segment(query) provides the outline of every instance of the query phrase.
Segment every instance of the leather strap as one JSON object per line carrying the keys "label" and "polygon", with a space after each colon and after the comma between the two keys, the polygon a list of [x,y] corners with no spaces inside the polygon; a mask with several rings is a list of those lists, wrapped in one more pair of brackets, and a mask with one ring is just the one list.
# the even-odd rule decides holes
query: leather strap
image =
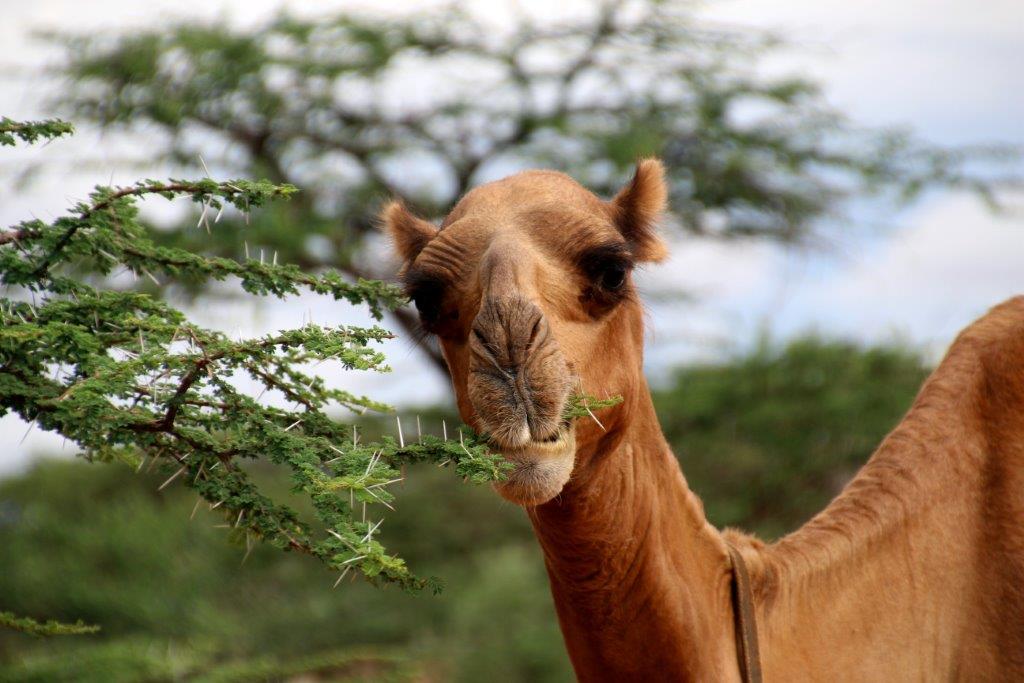
{"label": "leather strap", "polygon": [[758,639],[752,593],[748,572],[742,556],[734,546],[726,542],[732,567],[732,597],[738,655],[742,680],[746,683],[762,683],[762,675]]}

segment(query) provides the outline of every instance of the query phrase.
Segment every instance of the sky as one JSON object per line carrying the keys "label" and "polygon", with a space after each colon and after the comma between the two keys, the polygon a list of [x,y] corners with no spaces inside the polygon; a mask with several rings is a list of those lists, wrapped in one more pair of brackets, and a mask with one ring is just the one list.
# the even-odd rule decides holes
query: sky
{"label": "sky", "polygon": [[[828,250],[786,251],[764,244],[723,244],[692,239],[675,243],[670,261],[639,274],[642,290],[652,293],[681,280],[696,297],[692,304],[650,302],[647,372],[655,380],[679,362],[723,358],[742,352],[763,335],[779,341],[807,332],[871,343],[898,341],[913,344],[937,360],[956,332],[997,302],[1024,291],[1024,195],[1006,195],[1002,212],[992,213],[973,196],[932,192],[907,208],[875,207],[856,215],[878,227],[839,231]],[[1024,146],[1024,70],[1016,67],[1024,48],[1024,18],[1017,0],[864,0],[854,3],[831,0],[725,0],[699,5],[698,17],[732,27],[774,30],[790,40],[792,48],[761,66],[767,72],[799,72],[821,82],[827,101],[857,123],[874,126],[908,126],[930,142],[953,145],[998,141]],[[0,0],[4,18],[0,29],[0,114],[20,119],[49,115],[42,103],[53,84],[33,72],[56,57],[31,34],[38,29],[125,30],[173,18],[213,19],[252,25],[280,10],[281,0],[90,0],[35,0],[31,4]],[[33,216],[54,217],[97,182],[129,182],[143,173],[123,165],[125,144],[82,126],[74,139],[0,155],[0,227]],[[317,297],[304,297],[278,305],[218,304],[193,311],[200,322],[236,334],[258,334],[313,321],[324,324],[356,322],[353,311]],[[337,384],[402,406],[447,399],[447,382],[424,363],[410,341],[399,338],[386,347],[394,373],[369,377],[336,377]],[[61,441],[10,416],[0,419],[0,475],[23,469],[36,454],[62,450]],[[521,0],[520,6],[547,19],[578,12],[586,3]],[[377,2],[290,1],[289,12],[314,15],[335,8],[372,8]],[[10,182],[28,163],[47,163],[32,185],[16,188]],[[501,3],[476,1],[499,23],[505,10]],[[432,3],[397,0],[386,4],[389,13]],[[90,158],[88,173],[68,170],[72,161]]]}

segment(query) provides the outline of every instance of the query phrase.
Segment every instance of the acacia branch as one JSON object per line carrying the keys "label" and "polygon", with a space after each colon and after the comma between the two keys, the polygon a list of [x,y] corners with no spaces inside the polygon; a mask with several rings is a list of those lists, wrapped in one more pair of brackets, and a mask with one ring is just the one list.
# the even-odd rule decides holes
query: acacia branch
{"label": "acacia branch", "polygon": [[38,230],[30,228],[20,228],[22,229],[10,230],[0,232],[0,246],[10,243],[16,243],[22,240],[37,238],[40,234]]}

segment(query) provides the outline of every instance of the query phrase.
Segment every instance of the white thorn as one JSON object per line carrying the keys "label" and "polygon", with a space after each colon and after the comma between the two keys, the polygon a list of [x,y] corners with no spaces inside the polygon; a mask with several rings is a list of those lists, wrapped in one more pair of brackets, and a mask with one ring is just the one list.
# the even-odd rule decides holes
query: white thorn
{"label": "white thorn", "polygon": [[153,281],[156,286],[162,286],[158,279],[154,276],[147,269],[143,268],[142,270],[147,277]]}
{"label": "white thorn", "polygon": [[404,441],[404,437],[400,420],[400,418],[396,415],[396,420],[398,431],[400,445],[401,449],[405,447]]}
{"label": "white thorn", "polygon": [[404,477],[400,477],[388,481],[374,484],[366,488],[370,489],[379,488],[385,487],[392,484],[404,481]]}
{"label": "white thorn", "polygon": [[372,536],[381,525],[384,520],[382,519],[374,525],[369,528],[367,533],[362,540],[363,544],[369,542],[372,538]]}
{"label": "white thorn", "polygon": [[363,478],[369,475],[375,465],[377,461],[378,453],[372,454],[370,459],[366,470],[364,473]]}
{"label": "white thorn", "polygon": [[29,426],[18,445],[20,445],[24,442],[27,437],[34,427],[35,425],[35,421],[33,420],[29,425]]}
{"label": "white thorn", "polygon": [[606,432],[607,431],[603,424],[599,420],[590,409],[585,399],[583,401],[583,405],[589,415],[602,430]]}
{"label": "white thorn", "polygon": [[208,168],[201,154],[197,155],[205,171],[208,178],[212,177]]}
{"label": "white thorn", "polygon": [[252,548],[252,540],[248,533],[246,533],[246,551],[240,564],[244,565],[251,552]]}
{"label": "white thorn", "polygon": [[336,588],[345,577],[352,566],[348,566],[341,574],[335,582],[333,587]]}
{"label": "white thorn", "polygon": [[383,505],[394,512],[395,508],[374,493],[371,488],[366,488],[365,491],[370,494],[373,498]]}
{"label": "white thorn", "polygon": [[183,466],[164,482],[157,490],[160,491],[166,487],[175,479],[181,474],[185,471],[186,467]]}

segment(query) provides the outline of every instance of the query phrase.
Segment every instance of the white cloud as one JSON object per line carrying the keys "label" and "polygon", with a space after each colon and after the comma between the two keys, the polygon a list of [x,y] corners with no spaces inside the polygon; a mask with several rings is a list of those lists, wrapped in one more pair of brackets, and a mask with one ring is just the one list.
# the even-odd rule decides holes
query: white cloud
{"label": "white cloud", "polygon": [[790,329],[799,324],[799,316],[815,322],[830,333],[876,342],[895,332],[913,342],[935,349],[943,348],[958,331],[990,307],[1011,296],[1024,293],[1024,223],[1019,206],[1003,214],[992,214],[972,197],[949,196],[909,213],[902,221],[906,226],[827,279],[807,286],[788,303],[794,312],[787,324]]}
{"label": "white cloud", "polygon": [[848,2],[841,0],[776,0],[726,0],[708,4],[702,13],[705,17],[731,25],[774,29],[793,40],[796,49],[771,62],[772,71],[793,71],[818,77],[827,85],[827,98],[856,121],[876,125],[909,124],[923,134],[951,143],[986,140],[1002,137],[1021,138],[1020,112],[1024,110],[1024,75],[1016,68],[1024,29],[1019,0],[988,0],[980,3],[967,0],[917,0]]}

